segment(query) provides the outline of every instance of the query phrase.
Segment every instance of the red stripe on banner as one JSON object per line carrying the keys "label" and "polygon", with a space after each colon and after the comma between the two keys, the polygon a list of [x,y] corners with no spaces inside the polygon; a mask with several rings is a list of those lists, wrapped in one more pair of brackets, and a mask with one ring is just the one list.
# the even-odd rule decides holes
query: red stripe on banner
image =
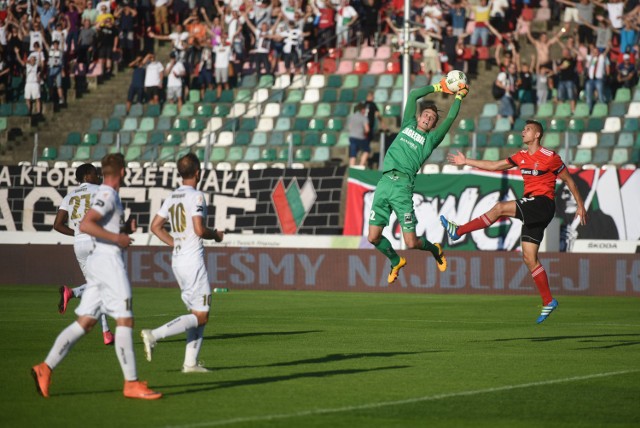
{"label": "red stripe on banner", "polygon": [[364,195],[368,189],[352,182],[348,182],[347,191],[346,206],[343,235],[361,236],[363,234],[364,216],[363,210],[364,208]]}
{"label": "red stripe on banner", "polygon": [[279,220],[282,231],[285,234],[295,234],[297,230],[297,226],[287,199],[286,194],[282,180],[280,180],[277,184],[272,194],[273,203]]}

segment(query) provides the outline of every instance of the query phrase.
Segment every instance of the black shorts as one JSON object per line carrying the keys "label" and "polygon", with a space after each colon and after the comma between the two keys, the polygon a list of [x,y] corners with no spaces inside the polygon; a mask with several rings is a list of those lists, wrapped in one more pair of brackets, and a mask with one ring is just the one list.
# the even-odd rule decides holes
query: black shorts
{"label": "black shorts", "polygon": [[529,242],[540,245],[544,235],[544,231],[554,217],[555,211],[555,201],[545,196],[534,196],[530,197],[526,197],[516,200],[516,204],[517,208],[515,217],[523,221],[521,236],[521,240],[525,242]]}
{"label": "black shorts", "polygon": [[161,99],[162,92],[159,86],[153,86],[151,87],[145,87],[145,92],[147,102],[148,101],[152,101],[156,96]]}

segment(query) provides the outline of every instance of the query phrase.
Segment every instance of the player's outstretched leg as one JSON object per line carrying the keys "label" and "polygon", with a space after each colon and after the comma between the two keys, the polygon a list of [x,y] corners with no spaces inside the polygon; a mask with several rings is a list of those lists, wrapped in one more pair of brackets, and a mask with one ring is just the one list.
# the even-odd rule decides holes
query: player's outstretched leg
{"label": "player's outstretched leg", "polygon": [[558,306],[558,301],[554,298],[548,304],[543,306],[542,309],[540,316],[538,317],[536,322],[539,324],[545,321],[549,316]]}
{"label": "player's outstretched leg", "polygon": [[445,229],[450,239],[454,241],[460,239],[460,237],[457,232],[459,227],[456,223],[453,222],[448,220],[442,215],[441,214],[440,219],[442,225]]}
{"label": "player's outstretched leg", "polygon": [[394,266],[392,266],[391,270],[388,276],[388,283],[390,284],[396,281],[397,278],[400,270],[407,264],[406,259],[402,257],[400,257],[398,263]]}
{"label": "player's outstretched leg", "polygon": [[64,285],[59,288],[60,298],[58,305],[58,310],[60,314],[65,314],[69,300],[73,298],[74,294],[71,288]]}

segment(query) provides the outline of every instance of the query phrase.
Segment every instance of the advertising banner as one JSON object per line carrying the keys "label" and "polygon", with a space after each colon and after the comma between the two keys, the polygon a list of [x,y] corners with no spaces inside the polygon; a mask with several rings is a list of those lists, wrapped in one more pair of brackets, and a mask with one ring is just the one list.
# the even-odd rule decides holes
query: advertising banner
{"label": "advertising banner", "polygon": [[[459,224],[463,224],[490,210],[497,201],[518,199],[523,193],[523,181],[518,171],[492,172],[469,170],[454,174],[418,175],[415,184],[413,201],[418,222],[417,229],[418,236],[426,236],[430,241],[445,243],[447,248],[470,250],[513,250],[518,248],[522,222],[516,219],[503,219],[496,222],[491,227],[473,232],[454,243],[448,241],[439,219],[440,214]],[[633,241],[640,241],[640,223],[636,220],[640,209],[640,170],[615,169],[578,170],[570,171],[588,208],[588,223],[583,227],[574,221],[576,206],[572,196],[562,182],[558,182],[556,196],[556,216],[562,222],[560,251],[571,249],[576,239],[599,239]],[[368,231],[368,218],[376,184],[381,176],[380,172],[349,169],[344,234],[366,236]],[[396,216],[392,214],[389,227],[385,228],[384,234],[396,248],[400,248],[401,232]]]}

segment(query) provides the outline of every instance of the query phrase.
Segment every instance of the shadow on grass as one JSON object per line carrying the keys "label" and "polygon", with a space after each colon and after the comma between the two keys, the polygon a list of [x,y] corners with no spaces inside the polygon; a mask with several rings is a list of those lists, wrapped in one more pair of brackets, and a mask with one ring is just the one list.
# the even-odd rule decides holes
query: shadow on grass
{"label": "shadow on grass", "polygon": [[[274,332],[253,332],[241,333],[219,334],[204,337],[204,341],[211,340],[223,340],[252,337],[271,336],[283,336],[298,335],[324,332],[321,330],[309,330],[305,331],[296,331]],[[184,334],[175,338],[159,340],[159,343],[185,343],[185,338]]]}
{"label": "shadow on grass", "polygon": [[[402,369],[412,367],[407,365],[390,366],[365,369],[346,369],[296,373],[284,375],[252,378],[227,381],[200,382],[184,384],[153,386],[163,392],[165,396],[173,396],[211,391],[242,386],[257,385],[267,384],[298,379],[315,378],[322,378],[379,371]],[[182,391],[170,392],[166,392],[167,389],[178,388],[184,388],[188,388]]]}
{"label": "shadow on grass", "polygon": [[[519,338],[495,339],[493,340],[497,342],[518,341],[547,342],[569,340],[574,340],[580,343],[587,343],[604,344],[600,346],[589,346],[581,348],[577,348],[578,350],[593,349],[608,349],[626,346],[640,345],[640,334],[610,334],[588,335],[562,336],[535,337]],[[635,340],[624,339],[625,337],[636,338]]]}

